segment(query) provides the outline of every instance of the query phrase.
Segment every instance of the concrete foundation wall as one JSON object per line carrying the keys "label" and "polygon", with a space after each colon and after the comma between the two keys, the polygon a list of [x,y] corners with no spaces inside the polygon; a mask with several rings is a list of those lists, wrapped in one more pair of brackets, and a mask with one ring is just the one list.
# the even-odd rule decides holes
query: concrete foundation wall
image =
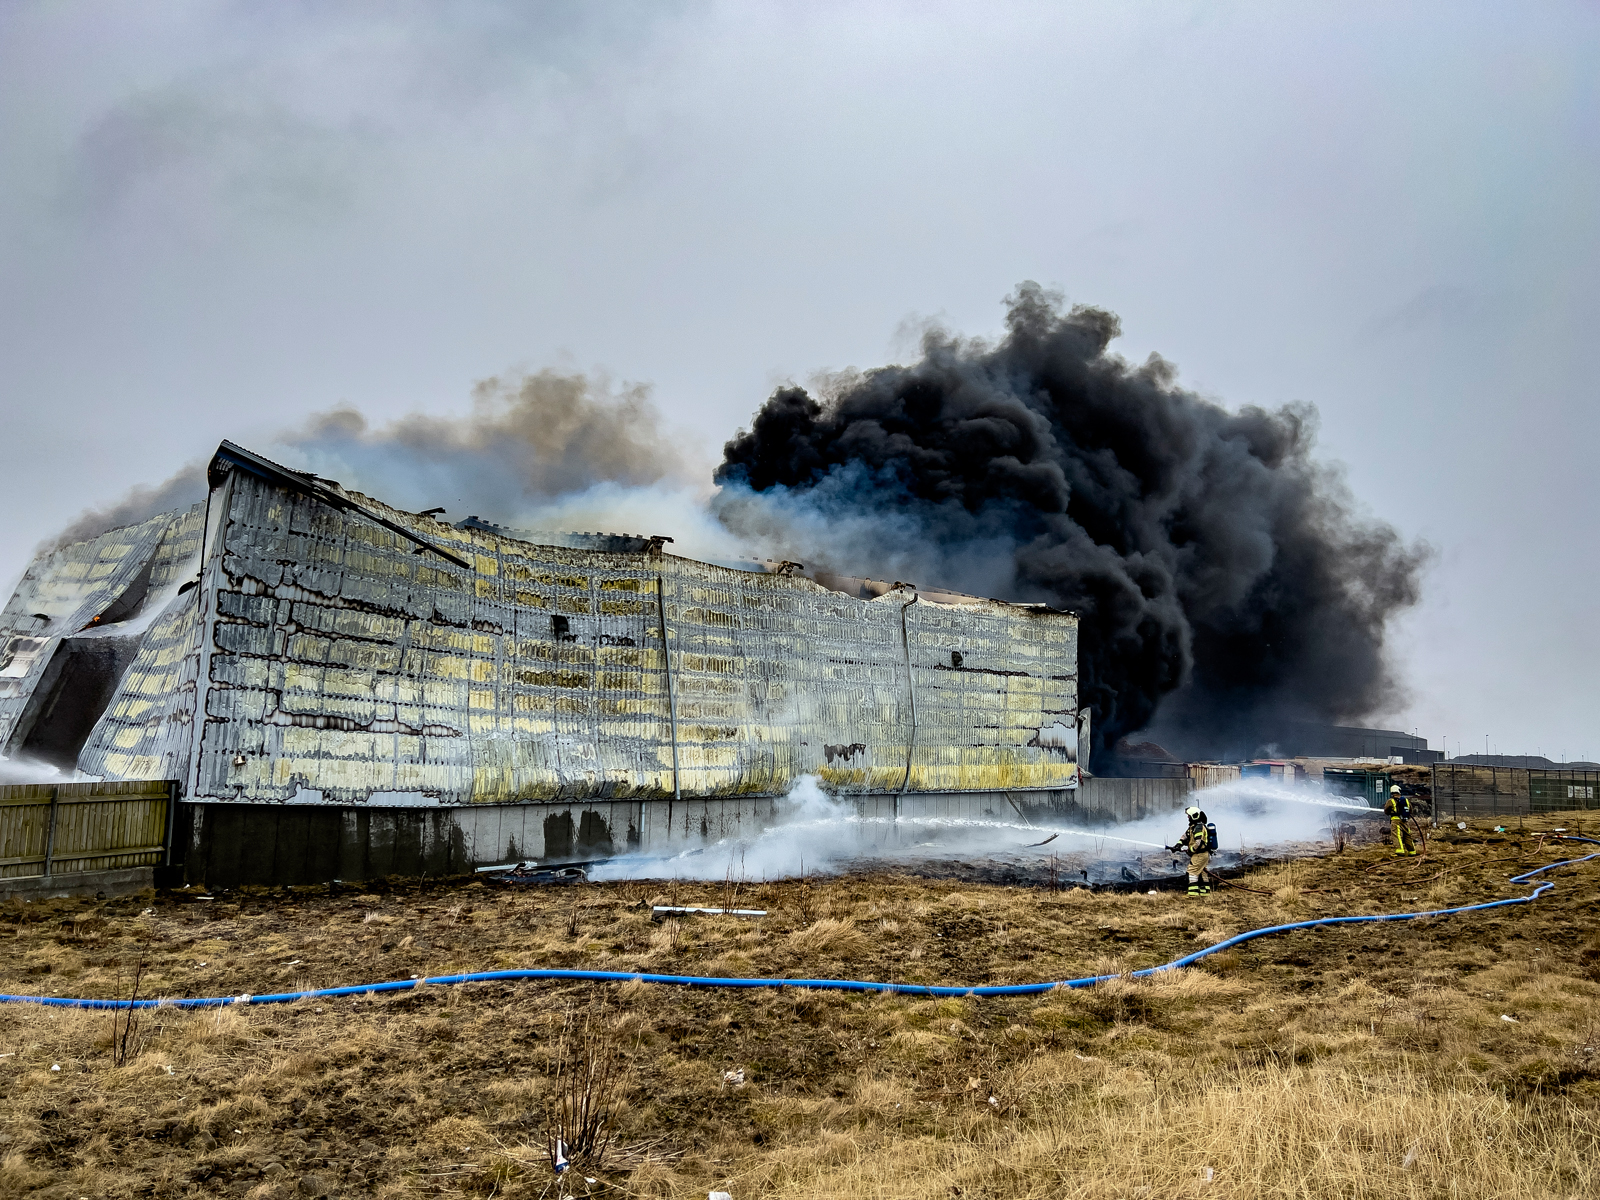
{"label": "concrete foundation wall", "polygon": [[144,867],[118,870],[0,879],[0,900],[32,901],[83,896],[113,896],[132,895],[155,887],[158,868]]}
{"label": "concrete foundation wall", "polygon": [[[185,878],[210,887],[315,884],[335,879],[356,881],[394,875],[452,875],[491,865],[525,860],[543,863],[582,862],[629,852],[669,855],[726,838],[752,838],[782,820],[784,801],[771,798],[707,798],[683,801],[641,800],[407,808],[366,806],[191,804],[181,805]],[[1180,809],[1189,797],[1188,780],[1095,780],[1078,789],[860,796],[841,799],[861,820],[861,854],[929,837],[926,829],[905,819],[930,818],[1018,821],[1040,825],[1113,823]]]}

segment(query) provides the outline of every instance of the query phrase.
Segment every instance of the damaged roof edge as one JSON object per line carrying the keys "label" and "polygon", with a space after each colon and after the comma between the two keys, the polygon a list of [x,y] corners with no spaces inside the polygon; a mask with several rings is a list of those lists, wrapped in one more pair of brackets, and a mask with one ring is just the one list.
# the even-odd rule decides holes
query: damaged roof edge
{"label": "damaged roof edge", "polygon": [[474,565],[465,559],[423,538],[400,524],[371,511],[342,494],[324,485],[314,476],[286,468],[224,439],[208,467],[207,478],[211,487],[218,486],[227,472],[219,464],[226,463],[286,489],[308,495],[341,510],[353,512],[460,566],[472,570]]}
{"label": "damaged roof edge", "polygon": [[550,531],[526,530],[499,525],[472,515],[454,524],[454,529],[480,531],[498,537],[534,545],[545,545],[573,549],[592,550],[610,553],[639,553],[660,554],[664,545],[675,540],[668,536],[600,532]]}
{"label": "damaged roof edge", "polygon": [[[239,468],[278,486],[316,498],[337,509],[352,512],[399,535],[423,549],[470,570],[475,569],[469,561],[355,501],[350,495],[312,474],[288,468],[224,439],[208,467],[208,483],[218,487],[230,469]],[[827,590],[869,601],[906,586],[931,603],[959,606],[994,604],[1013,609],[1077,616],[1073,610],[1057,609],[1047,604],[1009,601],[963,593],[941,587],[919,588],[914,584],[839,575],[825,571],[807,571],[803,564],[759,559],[739,564],[717,563],[728,569],[752,571],[758,574],[796,574]],[[553,533],[515,529],[488,522],[474,515],[453,525],[456,530],[476,532],[533,545],[550,545],[603,552],[660,555],[671,537],[604,533]]]}

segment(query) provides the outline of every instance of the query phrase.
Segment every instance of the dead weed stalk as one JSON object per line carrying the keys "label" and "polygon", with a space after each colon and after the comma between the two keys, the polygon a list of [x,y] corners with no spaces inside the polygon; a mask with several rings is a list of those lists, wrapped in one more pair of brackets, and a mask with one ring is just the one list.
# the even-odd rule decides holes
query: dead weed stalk
{"label": "dead weed stalk", "polygon": [[580,1016],[569,1007],[557,1047],[554,1087],[545,1104],[545,1146],[551,1167],[559,1174],[573,1164],[591,1172],[598,1169],[614,1138],[614,1117],[619,1092],[620,1038],[616,1028],[608,1022],[605,1001],[592,1002]]}
{"label": "dead weed stalk", "polygon": [[736,880],[731,864],[727,871],[721,890],[721,907],[726,910],[731,910],[737,907],[743,882],[742,878]]}
{"label": "dead weed stalk", "polygon": [[[145,1010],[137,1006],[141,983],[148,965],[148,945],[145,945],[133,966],[128,1008],[112,1009],[112,1054],[114,1067],[123,1067],[137,1057],[143,1041],[141,1034]],[[119,959],[118,968],[117,991],[120,998],[124,969]]]}
{"label": "dead weed stalk", "polygon": [[805,875],[802,868],[796,904],[797,911],[803,926],[809,926],[815,921],[817,914],[817,904],[815,895],[809,880]]}
{"label": "dead weed stalk", "polygon": [[567,917],[566,928],[568,939],[577,939],[580,929],[578,906],[578,895],[574,893]]}

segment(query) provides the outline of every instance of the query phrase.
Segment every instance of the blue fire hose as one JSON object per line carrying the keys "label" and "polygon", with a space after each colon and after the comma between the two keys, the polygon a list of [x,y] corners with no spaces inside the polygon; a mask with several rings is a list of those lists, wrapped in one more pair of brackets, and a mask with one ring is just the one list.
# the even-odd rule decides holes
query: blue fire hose
{"label": "blue fire hose", "polygon": [[[55,1007],[94,1009],[154,1008],[158,1007],[199,1008],[278,1003],[408,991],[420,986],[536,980],[558,980],[619,983],[634,981],[668,985],[729,989],[792,988],[855,992],[870,992],[935,997],[999,997],[1041,994],[1059,987],[1084,988],[1119,978],[1142,977],[1191,965],[1208,956],[1266,935],[1337,925],[1408,920],[1479,911],[1531,902],[1556,886],[1545,881],[1526,896],[1438,910],[1407,913],[1330,917],[1270,926],[1247,931],[1168,963],[1119,975],[1101,975],[1057,982],[966,987],[829,979],[711,977],[634,972],[560,969],[519,969],[466,973],[274,994],[197,998],[124,1000],[66,998],[0,994],[0,1003],[34,1003]],[[1510,882],[1520,884],[1551,870],[1600,858],[1598,852],[1578,858],[1555,862],[1511,878]],[[1600,844],[1598,839],[1568,836],[1564,840]]]}

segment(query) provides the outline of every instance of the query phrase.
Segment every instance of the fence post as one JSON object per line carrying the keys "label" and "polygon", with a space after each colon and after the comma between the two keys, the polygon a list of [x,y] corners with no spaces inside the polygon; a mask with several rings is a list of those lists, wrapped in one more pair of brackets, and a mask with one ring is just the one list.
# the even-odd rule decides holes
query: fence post
{"label": "fence post", "polygon": [[52,875],[53,856],[57,825],[59,788],[52,787],[51,792],[43,874],[47,878]]}
{"label": "fence post", "polygon": [[162,865],[170,867],[172,862],[176,804],[178,786],[177,781],[170,781],[168,785],[167,805],[164,840],[165,851]]}

